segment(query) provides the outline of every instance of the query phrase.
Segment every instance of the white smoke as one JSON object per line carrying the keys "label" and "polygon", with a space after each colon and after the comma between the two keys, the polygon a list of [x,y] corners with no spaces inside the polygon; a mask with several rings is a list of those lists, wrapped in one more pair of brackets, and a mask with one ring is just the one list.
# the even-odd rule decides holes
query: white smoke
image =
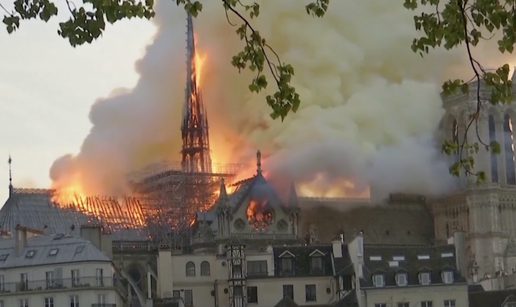
{"label": "white smoke", "polygon": [[[294,65],[296,75],[293,84],[301,96],[302,103],[298,112],[288,116],[284,122],[272,121],[263,96],[249,93],[247,86],[252,77],[249,72],[239,74],[230,64],[231,56],[243,48],[235,33],[236,29],[228,24],[220,2],[204,1],[204,10],[194,22],[200,51],[207,55],[201,85],[209,115],[212,148],[216,162],[234,162],[251,151],[260,149],[271,156],[262,165],[273,177],[297,181],[310,181],[319,173],[324,174],[323,186],[339,179],[354,180],[356,192],[365,190],[369,181],[379,193],[398,192],[437,194],[446,191],[449,176],[447,166],[439,156],[431,139],[443,112],[438,92],[446,69],[456,69],[463,60],[459,52],[436,50],[424,59],[410,50],[411,41],[417,34],[414,28],[413,13],[403,8],[402,1],[363,0],[359,1],[333,0],[326,16],[321,19],[308,16],[303,6],[310,1],[288,0],[260,0],[261,16],[253,24],[284,61]],[[65,185],[73,177],[80,177],[87,191],[99,193],[118,191],[123,187],[122,175],[153,161],[164,159],[179,159],[180,141],[179,125],[185,85],[185,12],[169,0],[157,2],[155,23],[159,30],[144,56],[135,66],[141,77],[136,87],[97,101],[92,107],[90,118],[94,126],[84,143],[79,155],[57,160],[50,172],[56,186]],[[230,14],[233,23],[239,20]]]}

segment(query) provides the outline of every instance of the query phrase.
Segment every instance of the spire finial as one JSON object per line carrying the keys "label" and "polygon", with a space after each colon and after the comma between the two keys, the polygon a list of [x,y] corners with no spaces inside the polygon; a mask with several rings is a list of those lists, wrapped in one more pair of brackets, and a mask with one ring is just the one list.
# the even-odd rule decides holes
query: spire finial
{"label": "spire finial", "polygon": [[261,174],[262,173],[261,164],[261,154],[260,150],[258,150],[256,155],[257,159],[257,174]]}
{"label": "spire finial", "polygon": [[9,156],[8,160],[9,168],[9,196],[11,196],[13,191],[12,178],[12,159],[10,153]]}

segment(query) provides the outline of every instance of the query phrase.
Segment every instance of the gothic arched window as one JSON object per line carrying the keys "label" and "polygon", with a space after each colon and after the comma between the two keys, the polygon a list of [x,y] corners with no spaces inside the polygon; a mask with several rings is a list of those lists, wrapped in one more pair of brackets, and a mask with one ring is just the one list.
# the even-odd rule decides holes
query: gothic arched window
{"label": "gothic arched window", "polygon": [[[454,144],[458,144],[459,143],[458,124],[456,119],[454,119],[452,125],[452,141]],[[459,152],[458,150],[454,152],[455,160],[455,162],[458,162],[460,158],[459,156]]]}
{"label": "gothic arched window", "polygon": [[506,166],[506,174],[507,184],[516,185],[516,175],[514,150],[513,135],[513,130],[512,119],[507,113],[504,118],[504,151]]}
{"label": "gothic arched window", "polygon": [[[496,183],[498,183],[498,164],[497,155],[493,153],[491,153],[491,182]],[[496,141],[496,126],[495,122],[494,117],[493,115],[489,115],[489,141],[491,142]]]}
{"label": "gothic arched window", "polygon": [[195,276],[196,274],[195,270],[195,266],[194,262],[190,261],[186,263],[186,276]]}
{"label": "gothic arched window", "polygon": [[210,263],[206,261],[203,261],[201,264],[200,269],[201,267],[201,276],[210,276]]}

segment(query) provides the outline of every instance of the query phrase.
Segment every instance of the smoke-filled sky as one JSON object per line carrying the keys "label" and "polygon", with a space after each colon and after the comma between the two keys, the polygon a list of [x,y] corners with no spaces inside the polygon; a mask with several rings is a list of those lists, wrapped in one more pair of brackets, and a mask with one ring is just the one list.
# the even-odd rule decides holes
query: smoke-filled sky
{"label": "smoke-filled sky", "polygon": [[[392,191],[437,194],[447,189],[447,164],[440,159],[431,138],[443,113],[438,93],[443,79],[467,70],[462,53],[438,50],[423,59],[409,49],[415,34],[412,13],[404,9],[401,1],[332,1],[329,12],[322,20],[306,15],[303,0],[261,0],[261,17],[253,23],[283,60],[293,65],[296,71],[294,84],[301,96],[302,104],[297,114],[290,114],[283,123],[271,120],[263,97],[248,92],[247,85],[252,76],[238,73],[229,63],[232,55],[242,47],[218,2],[204,1],[204,11],[194,22],[200,52],[207,56],[203,69],[201,85],[209,114],[213,161],[218,162],[254,161],[251,157],[259,147],[266,157],[263,167],[274,181],[283,184],[293,180],[299,183],[313,183],[320,196],[331,196],[336,182],[349,195],[363,195],[369,181],[377,193],[384,194]],[[91,56],[92,62],[72,59],[84,63],[80,72],[67,72],[69,76],[45,76],[56,68],[42,66],[30,67],[20,79],[28,79],[37,71],[44,71],[42,79],[56,80],[47,92],[38,79],[30,81],[46,99],[49,106],[56,97],[69,110],[59,115],[42,106],[40,111],[49,114],[47,118],[35,116],[25,122],[52,127],[52,131],[37,130],[19,148],[26,160],[17,163],[32,165],[40,171],[40,152],[58,157],[70,152],[75,155],[62,157],[53,164],[50,173],[57,187],[70,181],[81,181],[88,193],[117,193],[124,190],[122,175],[153,161],[164,159],[179,159],[180,142],[179,123],[184,96],[185,78],[185,13],[170,0],[156,2],[157,17],[153,21],[157,31],[141,58],[137,49],[151,32],[146,28],[131,38],[117,36],[115,31],[82,51],[61,51],[70,58],[79,52]],[[79,152],[69,145],[84,138],[87,117],[93,125]],[[64,147],[44,145],[42,139],[48,142],[66,137],[74,138]],[[41,147],[27,151],[22,149],[37,137]],[[119,36],[143,24],[135,22],[120,30]],[[88,117],[85,102],[72,111],[77,100],[93,103]],[[31,94],[30,87],[18,81],[19,92]],[[27,99],[32,102],[23,111],[38,105],[38,96]],[[47,47],[48,57],[57,66],[52,47]],[[139,76],[134,85],[132,68]],[[22,38],[8,38],[21,41],[16,48],[22,48]],[[114,89],[116,85],[127,86],[127,89]],[[0,67],[9,63],[2,57]],[[135,65],[130,63],[133,58],[140,58]],[[91,82],[85,87],[83,77]],[[114,88],[110,95],[105,95],[109,88]]]}

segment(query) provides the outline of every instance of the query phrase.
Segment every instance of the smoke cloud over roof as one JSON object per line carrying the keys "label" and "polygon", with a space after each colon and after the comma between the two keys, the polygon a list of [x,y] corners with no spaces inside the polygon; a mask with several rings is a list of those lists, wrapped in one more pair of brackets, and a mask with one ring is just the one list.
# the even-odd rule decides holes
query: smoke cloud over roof
{"label": "smoke cloud over roof", "polygon": [[[207,56],[202,75],[201,85],[210,123],[210,133],[214,162],[254,162],[254,153],[260,148],[266,157],[262,166],[271,180],[288,184],[292,180],[299,183],[314,182],[304,191],[316,190],[320,196],[331,196],[335,183],[350,196],[366,193],[370,183],[378,193],[385,195],[390,192],[437,194],[444,192],[450,184],[451,177],[432,137],[443,114],[439,90],[446,68],[458,69],[463,58],[459,52],[437,50],[423,59],[409,49],[412,39],[417,35],[413,23],[413,13],[403,8],[402,1],[332,1],[328,14],[322,19],[308,16],[304,8],[306,1],[290,0],[257,0],[261,6],[261,15],[253,24],[284,61],[293,65],[295,72],[293,83],[301,97],[302,103],[297,113],[289,115],[284,122],[271,120],[264,96],[250,93],[247,86],[252,77],[250,72],[239,73],[230,63],[231,56],[244,47],[235,33],[236,28],[229,25],[219,1],[204,1],[204,10],[194,22],[200,52]],[[145,55],[135,66],[141,78],[134,89],[115,90],[111,96],[99,99],[92,107],[90,117],[93,127],[77,156],[68,155],[56,160],[50,172],[56,188],[72,182],[81,182],[86,193],[118,193],[124,191],[123,175],[154,161],[165,159],[178,160],[181,143],[179,131],[185,84],[185,12],[172,1],[157,1],[155,23],[158,30]],[[236,17],[230,15],[230,20],[237,22]]]}

